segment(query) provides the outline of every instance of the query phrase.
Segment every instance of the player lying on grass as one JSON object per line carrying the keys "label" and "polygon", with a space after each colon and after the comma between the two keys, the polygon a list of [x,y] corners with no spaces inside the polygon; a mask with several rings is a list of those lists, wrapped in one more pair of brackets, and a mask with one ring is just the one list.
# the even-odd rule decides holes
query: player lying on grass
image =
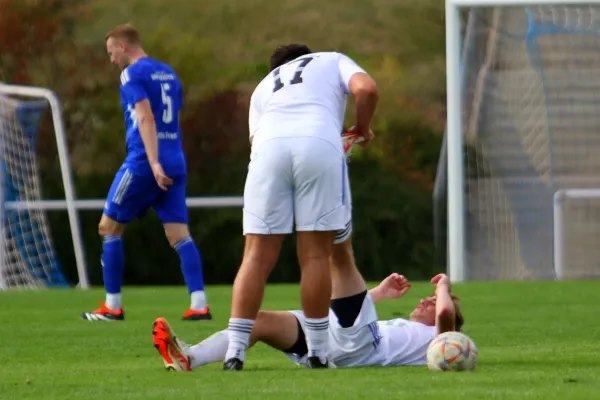
{"label": "player lying on grass", "polygon": [[[410,288],[410,282],[398,274],[391,274],[376,287],[368,291],[364,280],[354,265],[351,243],[347,241],[335,246],[332,261],[332,298],[329,316],[329,362],[338,367],[426,365],[426,351],[429,344],[436,335],[451,330],[460,330],[464,321],[458,305],[458,298],[452,294],[449,278],[442,273],[430,279],[435,286],[435,295],[421,300],[407,319],[400,318],[379,322],[374,304],[382,300],[402,297]],[[222,361],[228,348],[228,330],[220,331],[194,346],[188,346],[177,337],[164,318],[158,318],[154,324],[153,334],[154,344],[161,355],[167,370],[190,371],[203,365]],[[250,346],[260,341],[283,352],[296,364],[305,364],[307,351],[304,330],[304,314],[300,311],[260,311],[251,333]]]}

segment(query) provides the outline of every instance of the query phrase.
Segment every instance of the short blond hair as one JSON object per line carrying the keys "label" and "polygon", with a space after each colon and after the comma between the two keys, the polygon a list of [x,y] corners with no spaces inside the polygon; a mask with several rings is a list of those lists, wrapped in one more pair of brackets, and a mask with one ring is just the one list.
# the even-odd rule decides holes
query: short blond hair
{"label": "short blond hair", "polygon": [[128,44],[135,45],[140,44],[140,39],[138,31],[130,24],[123,24],[117,26],[106,33],[105,40],[112,38],[122,41]]}

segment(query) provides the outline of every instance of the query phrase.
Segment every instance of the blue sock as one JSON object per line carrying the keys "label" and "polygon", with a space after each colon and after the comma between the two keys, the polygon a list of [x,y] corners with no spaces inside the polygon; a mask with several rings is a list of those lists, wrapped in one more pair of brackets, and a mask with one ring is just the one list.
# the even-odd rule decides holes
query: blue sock
{"label": "blue sock", "polygon": [[101,258],[103,267],[103,276],[105,289],[108,294],[116,294],[120,293],[123,279],[124,261],[124,254],[120,235],[107,235],[103,237],[103,253]]}
{"label": "blue sock", "polygon": [[188,237],[178,242],[174,246],[181,260],[181,267],[184,278],[190,294],[195,292],[204,291],[203,271],[201,258],[197,248],[191,237]]}

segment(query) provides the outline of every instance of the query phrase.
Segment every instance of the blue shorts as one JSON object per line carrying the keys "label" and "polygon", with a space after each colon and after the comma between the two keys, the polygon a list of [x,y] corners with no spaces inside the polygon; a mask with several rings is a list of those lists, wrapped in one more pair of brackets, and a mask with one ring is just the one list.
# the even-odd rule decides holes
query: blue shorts
{"label": "blue shorts", "polygon": [[174,183],[164,192],[157,184],[153,175],[135,175],[126,166],[122,166],[116,174],[108,194],[104,210],[105,215],[120,223],[128,223],[135,217],[141,218],[146,214],[149,208],[154,208],[162,223],[180,223],[187,224],[188,220],[186,200],[186,176],[172,178]]}

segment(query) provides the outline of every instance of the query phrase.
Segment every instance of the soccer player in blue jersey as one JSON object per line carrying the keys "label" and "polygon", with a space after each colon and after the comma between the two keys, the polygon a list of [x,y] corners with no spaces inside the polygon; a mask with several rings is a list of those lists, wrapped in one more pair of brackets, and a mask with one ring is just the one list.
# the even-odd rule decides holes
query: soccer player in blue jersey
{"label": "soccer player in blue jersey", "polygon": [[131,25],[120,25],[106,34],[106,46],[112,62],[121,68],[120,86],[121,104],[125,114],[127,156],[111,185],[99,227],[99,233],[103,238],[102,262],[106,301],[98,310],[83,313],[81,318],[91,321],[124,320],[124,315],[121,300],[121,292],[124,264],[122,237],[126,225],[135,217],[142,217],[150,207],[155,210],[164,226],[165,233],[170,244],[179,254],[182,270],[191,298],[191,308],[183,314],[182,320],[204,320],[212,318],[206,300],[200,254],[190,235],[187,223],[186,188],[186,162],[182,147],[179,125],[179,112],[182,106],[182,86],[176,74],[171,67],[148,56],[142,48],[138,33]]}

